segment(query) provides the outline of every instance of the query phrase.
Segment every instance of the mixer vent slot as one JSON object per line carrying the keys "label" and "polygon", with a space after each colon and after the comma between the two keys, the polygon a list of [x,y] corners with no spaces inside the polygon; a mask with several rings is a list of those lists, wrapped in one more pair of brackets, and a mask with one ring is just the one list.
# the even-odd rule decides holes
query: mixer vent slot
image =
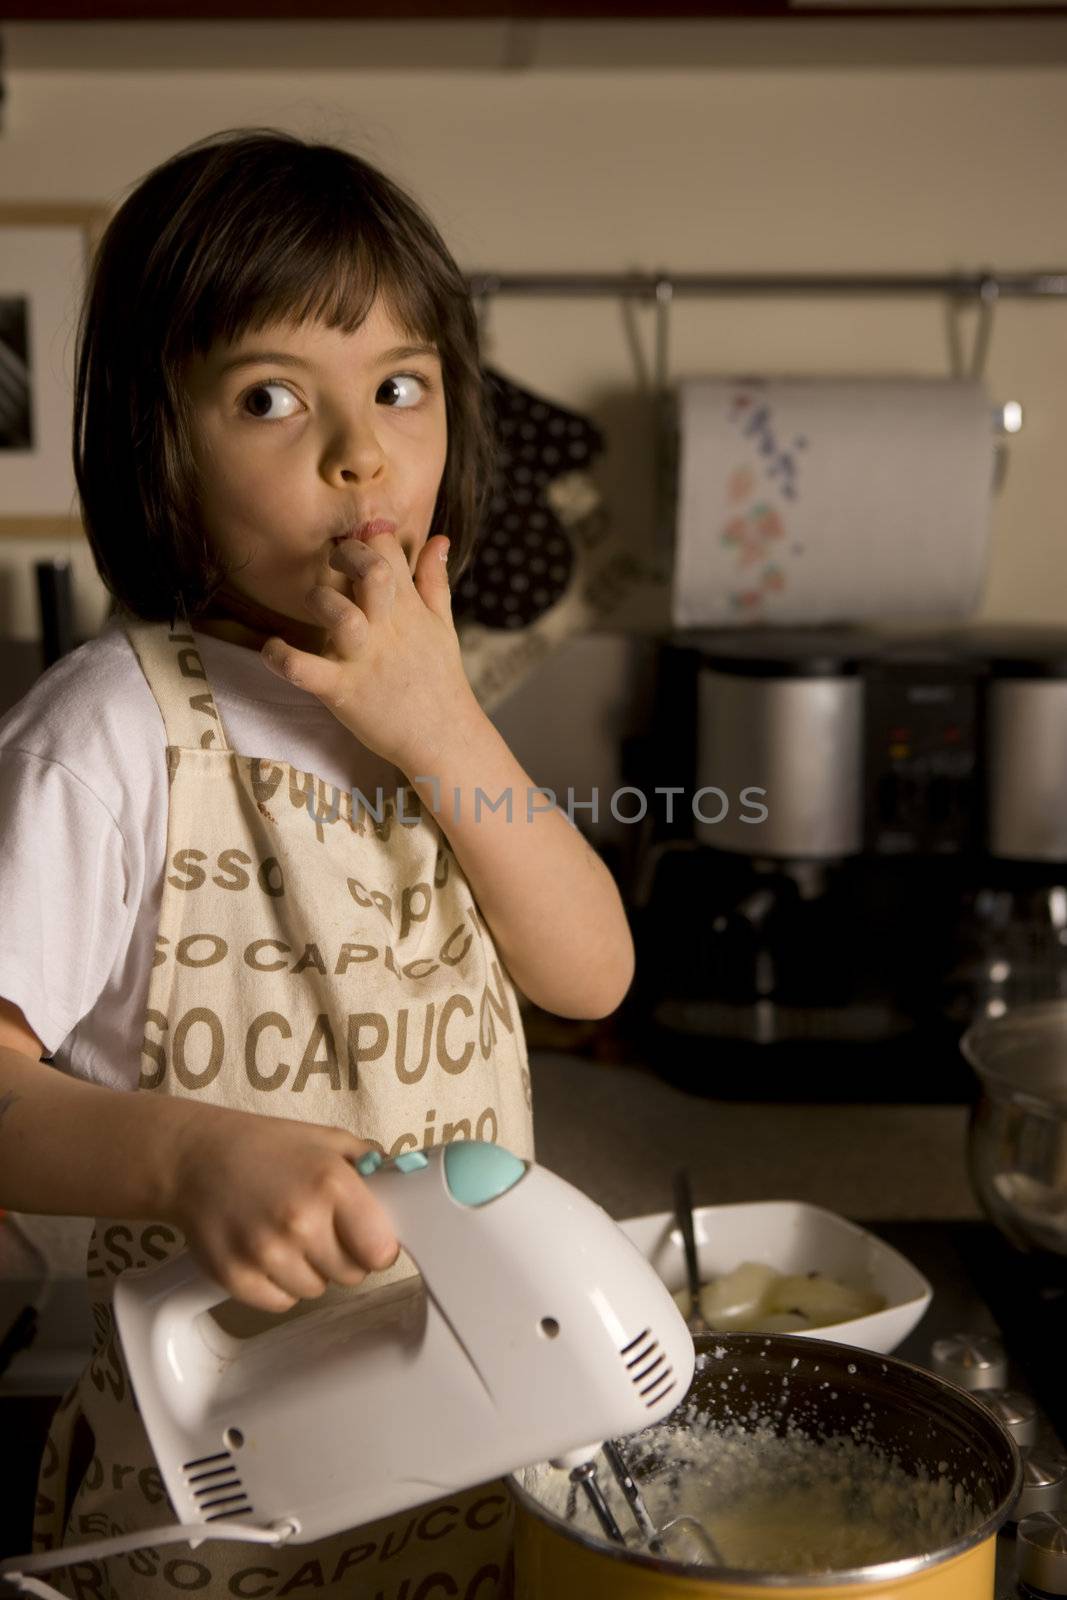
{"label": "mixer vent slot", "polygon": [[652,1331],[647,1328],[619,1351],[632,1382],[648,1408],[653,1407],[674,1388],[673,1370]]}
{"label": "mixer vent slot", "polygon": [[183,1464],[187,1484],[196,1504],[197,1510],[205,1522],[220,1520],[243,1514],[254,1514],[230,1452],[223,1451]]}

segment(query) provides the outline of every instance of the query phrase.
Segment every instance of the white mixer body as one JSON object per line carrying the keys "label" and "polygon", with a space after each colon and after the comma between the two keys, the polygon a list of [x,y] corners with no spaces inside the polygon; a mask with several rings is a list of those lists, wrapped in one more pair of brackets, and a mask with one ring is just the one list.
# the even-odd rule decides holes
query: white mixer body
{"label": "white mixer body", "polygon": [[145,1273],[124,1275],[114,1290],[116,1319],[141,1414],[179,1522],[293,1520],[297,1542],[322,1538],[547,1458],[570,1466],[591,1456],[603,1439],[633,1433],[666,1416],[685,1397],[695,1365],[692,1339],[671,1295],[638,1250],[599,1206],[559,1177],[491,1145],[463,1142],[383,1162],[370,1181],[422,1276],[422,1293],[404,1285],[328,1305],[244,1339],[227,1334],[209,1312],[227,1297],[186,1255]]}

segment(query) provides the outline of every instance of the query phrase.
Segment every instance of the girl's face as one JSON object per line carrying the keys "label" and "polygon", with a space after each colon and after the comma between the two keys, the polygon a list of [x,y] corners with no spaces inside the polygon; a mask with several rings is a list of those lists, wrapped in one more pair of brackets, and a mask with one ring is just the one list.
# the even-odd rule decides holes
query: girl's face
{"label": "girl's face", "polygon": [[390,521],[411,568],[426,540],[446,459],[447,425],[441,366],[436,350],[414,347],[378,298],[361,327],[350,335],[319,322],[276,324],[241,338],[235,345],[218,344],[188,365],[193,437],[205,530],[234,572],[229,584],[243,596],[306,625],[315,620],[303,600],[316,583],[345,591],[349,580],[328,565],[336,541],[375,519]]}

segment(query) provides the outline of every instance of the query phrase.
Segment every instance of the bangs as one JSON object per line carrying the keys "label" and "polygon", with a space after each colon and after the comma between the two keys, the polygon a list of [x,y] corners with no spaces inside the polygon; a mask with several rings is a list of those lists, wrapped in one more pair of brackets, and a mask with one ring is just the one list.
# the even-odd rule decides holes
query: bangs
{"label": "bangs", "polygon": [[270,129],[232,129],[191,146],[156,168],[137,185],[109,224],[97,252],[79,326],[74,416],[74,466],[83,519],[98,570],[122,609],[149,620],[197,616],[228,574],[204,527],[186,376],[189,359],[274,324],[305,325],[313,321],[353,334],[379,302],[407,341],[435,346],[440,359],[448,424],[447,457],[427,538],[443,532],[451,538],[450,573],[458,576],[469,558],[490,491],[495,448],[479,356],[478,326],[466,281],[433,223],[417,202],[385,174],[351,152]]}
{"label": "bangs", "polygon": [[345,161],[333,161],[321,150],[305,153],[318,159],[290,162],[288,167],[263,175],[235,205],[232,190],[223,198],[194,259],[185,262],[179,276],[170,274],[174,300],[166,353],[172,360],[207,351],[218,341],[229,344],[273,324],[303,325],[314,320],[350,335],[359,328],[380,296],[396,326],[413,341],[439,344],[448,313],[426,275],[411,264],[420,259],[422,241],[398,229],[396,216],[383,216]]}

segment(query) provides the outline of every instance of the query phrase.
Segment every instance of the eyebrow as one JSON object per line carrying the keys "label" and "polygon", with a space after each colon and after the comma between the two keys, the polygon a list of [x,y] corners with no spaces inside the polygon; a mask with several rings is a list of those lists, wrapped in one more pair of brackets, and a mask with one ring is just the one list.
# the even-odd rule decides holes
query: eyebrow
{"label": "eyebrow", "polygon": [[[295,367],[306,367],[310,364],[291,353],[266,350],[243,353],[228,360],[219,369],[220,375],[244,366],[260,364],[274,364]],[[438,357],[440,352],[436,346],[421,344],[399,346],[382,353],[372,365],[381,366],[416,357]]]}

